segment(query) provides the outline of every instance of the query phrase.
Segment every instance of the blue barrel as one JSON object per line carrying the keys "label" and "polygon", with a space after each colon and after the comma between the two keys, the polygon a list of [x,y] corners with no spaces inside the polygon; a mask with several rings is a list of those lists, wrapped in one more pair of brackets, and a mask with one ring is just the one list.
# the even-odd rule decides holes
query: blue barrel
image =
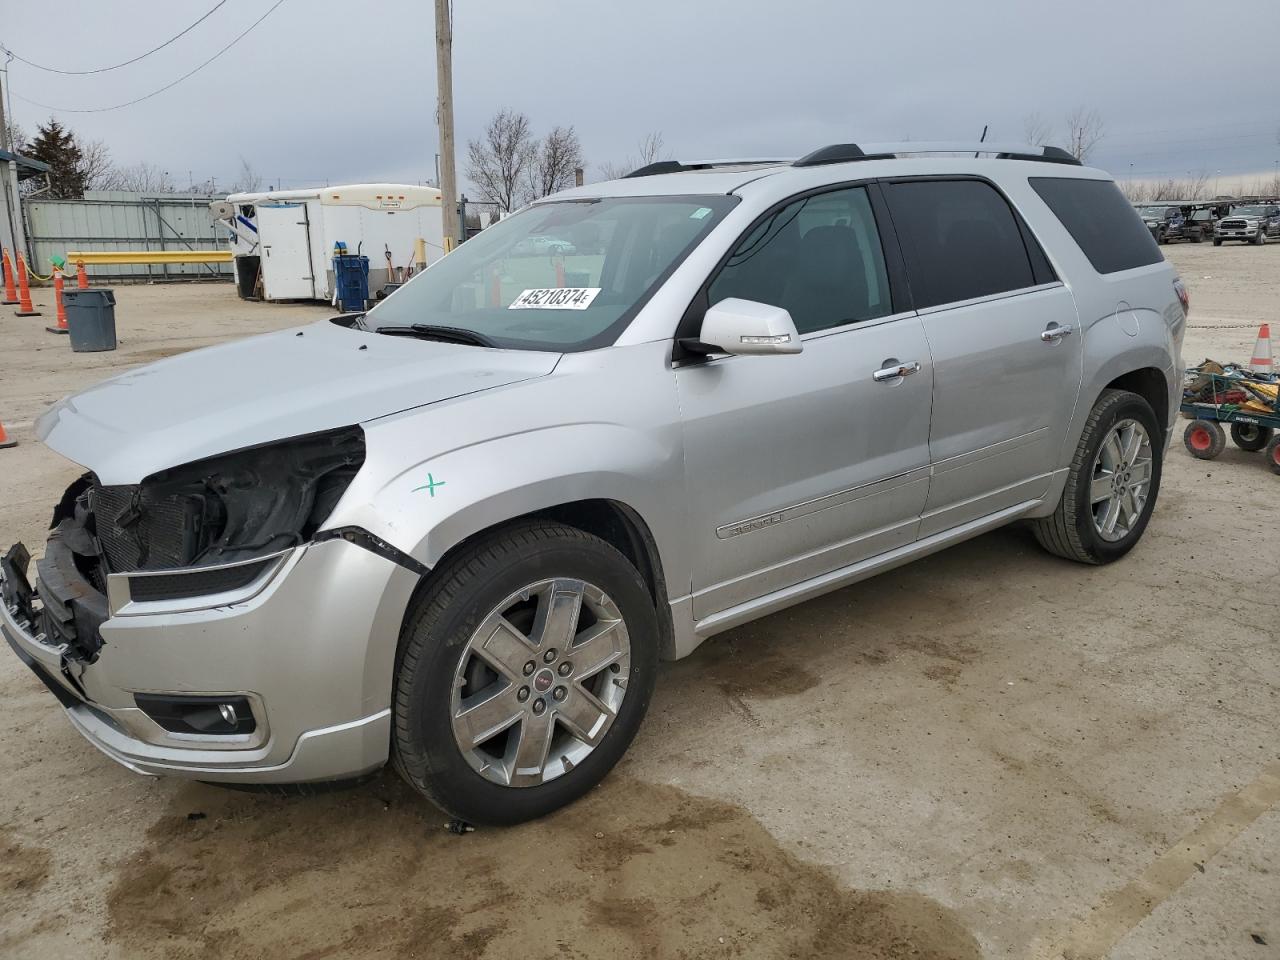
{"label": "blue barrel", "polygon": [[364,310],[368,296],[369,259],[365,256],[351,255],[337,255],[332,260],[340,311],[345,312],[359,312]]}
{"label": "blue barrel", "polygon": [[73,352],[95,352],[115,350],[117,346],[114,310],[115,303],[114,292],[109,289],[87,288],[68,288],[63,290],[70,344]]}

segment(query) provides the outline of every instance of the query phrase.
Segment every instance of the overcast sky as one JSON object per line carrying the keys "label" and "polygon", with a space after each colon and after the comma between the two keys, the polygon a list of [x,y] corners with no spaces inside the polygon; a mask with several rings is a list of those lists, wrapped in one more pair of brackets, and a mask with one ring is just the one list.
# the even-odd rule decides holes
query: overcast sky
{"label": "overcast sky", "polygon": [[[465,145],[501,107],[526,112],[538,132],[557,124],[575,125],[591,165],[625,158],[645,132],[658,129],[677,158],[798,155],[831,141],[974,138],[990,123],[990,139],[1022,139],[1024,117],[1035,111],[1058,129],[1073,106],[1097,109],[1107,132],[1092,161],[1118,176],[1185,176],[1189,171],[1272,172],[1280,158],[1280,85],[1276,71],[1280,26],[1280,0],[909,0],[752,3],[741,0],[660,0],[623,4],[600,0],[456,0],[454,62],[459,167],[464,169]],[[434,178],[434,54],[432,0],[341,3],[334,0],[287,0],[260,26],[202,72],[144,103],[111,112],[55,114],[85,138],[104,140],[119,163],[153,162],[184,187],[189,176],[231,181],[244,157],[269,183],[287,186],[382,180],[413,182]],[[34,4],[0,0],[0,42],[29,60],[64,69],[91,69],[128,59],[171,37],[214,4],[215,0],[131,0],[127,3]],[[275,0],[232,0],[174,44],[130,67],[90,77],[64,77],[11,62],[12,112],[30,134],[51,112],[21,98],[62,107],[106,107],[152,91],[193,68],[259,17]]]}

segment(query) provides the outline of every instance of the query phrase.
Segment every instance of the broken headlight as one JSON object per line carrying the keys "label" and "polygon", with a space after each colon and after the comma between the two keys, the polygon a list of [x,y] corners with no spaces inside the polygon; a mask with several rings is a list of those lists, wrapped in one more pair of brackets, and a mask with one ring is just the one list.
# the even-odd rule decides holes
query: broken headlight
{"label": "broken headlight", "polygon": [[116,486],[91,485],[86,493],[87,509],[108,573],[228,564],[275,552],[307,541],[325,521],[363,463],[365,454],[363,431],[357,426],[236,451],[177,467],[149,476],[140,485]]}

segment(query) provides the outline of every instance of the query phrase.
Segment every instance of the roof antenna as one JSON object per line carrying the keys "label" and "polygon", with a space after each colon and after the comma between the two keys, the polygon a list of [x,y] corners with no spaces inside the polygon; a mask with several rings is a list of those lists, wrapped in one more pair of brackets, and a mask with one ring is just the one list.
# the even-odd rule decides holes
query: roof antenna
{"label": "roof antenna", "polygon": [[[988,125],[984,124],[984,128],[980,137],[979,143],[984,143],[988,132]],[[975,151],[975,159],[979,157],[981,151]]]}

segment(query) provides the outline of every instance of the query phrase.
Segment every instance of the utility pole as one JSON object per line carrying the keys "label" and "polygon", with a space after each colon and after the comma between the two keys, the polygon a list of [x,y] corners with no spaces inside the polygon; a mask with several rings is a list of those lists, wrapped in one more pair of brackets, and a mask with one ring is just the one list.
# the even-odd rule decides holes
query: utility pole
{"label": "utility pole", "polygon": [[[26,253],[26,248],[19,190],[17,164],[13,161],[5,161],[0,167],[0,192],[4,197],[9,236],[15,252]],[[5,107],[7,94],[5,89],[8,82],[8,64],[13,59],[10,54],[0,72],[0,149],[12,153],[14,145],[10,143],[8,122]]]}
{"label": "utility pole", "polygon": [[442,221],[444,249],[450,252],[456,245],[460,235],[457,203],[458,199],[455,162],[451,49],[452,43],[451,0],[435,0],[437,88],[438,92],[437,115],[439,134],[440,158],[439,185],[442,196]]}

